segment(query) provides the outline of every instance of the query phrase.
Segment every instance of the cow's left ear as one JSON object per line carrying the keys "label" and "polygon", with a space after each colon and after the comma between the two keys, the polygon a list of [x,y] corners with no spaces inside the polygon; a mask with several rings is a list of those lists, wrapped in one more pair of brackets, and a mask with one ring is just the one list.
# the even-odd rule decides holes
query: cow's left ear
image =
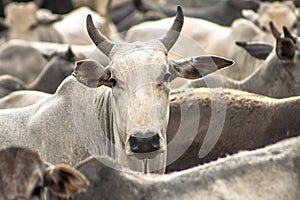
{"label": "cow's left ear", "polygon": [[269,44],[265,43],[257,42],[252,42],[240,41],[236,41],[236,45],[241,47],[246,50],[249,54],[255,58],[263,60],[265,60],[269,55],[272,51],[273,50],[273,46]]}
{"label": "cow's left ear", "polygon": [[110,72],[104,67],[100,64],[94,60],[81,60],[76,62],[75,70],[72,74],[79,82],[88,87],[95,88],[100,86],[103,85],[109,86]]}
{"label": "cow's left ear", "polygon": [[171,66],[172,78],[179,77],[181,77],[189,79],[198,79],[218,70],[231,65],[234,64],[234,61],[220,57],[216,56],[200,56],[196,57],[191,57],[178,60],[174,61],[175,60],[171,60]]}
{"label": "cow's left ear", "polygon": [[49,188],[54,194],[60,197],[67,198],[82,192],[86,190],[89,185],[89,182],[84,175],[74,168],[67,165],[61,164],[58,165],[47,167],[44,177],[44,183],[45,187]]}

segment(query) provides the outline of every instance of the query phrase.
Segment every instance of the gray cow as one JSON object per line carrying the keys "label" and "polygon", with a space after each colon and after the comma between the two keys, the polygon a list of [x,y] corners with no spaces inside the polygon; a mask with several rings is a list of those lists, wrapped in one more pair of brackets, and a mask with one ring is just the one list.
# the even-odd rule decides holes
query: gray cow
{"label": "gray cow", "polygon": [[95,157],[88,159],[77,166],[77,169],[87,176],[91,184],[86,193],[79,194],[72,199],[77,200],[84,200],[88,199],[99,200],[125,200],[129,199],[142,200],[155,200],[159,199],[170,200],[195,200],[199,199],[228,200],[247,200],[251,199],[280,200],[295,200],[300,198],[299,185],[299,180],[300,138],[289,139],[259,150],[242,152],[233,156],[204,165],[178,172],[162,175],[157,175],[151,174],[147,175],[131,172],[127,172],[116,163],[110,159],[103,157]]}
{"label": "gray cow", "polygon": [[183,11],[178,6],[178,13],[172,27],[162,39],[146,42],[124,43],[114,43],[103,36],[94,25],[91,16],[87,16],[87,30],[92,40],[101,51],[109,57],[110,61],[109,67],[105,68],[93,60],[89,60],[77,62],[73,77],[66,78],[53,96],[39,103],[24,108],[0,110],[0,143],[2,147],[13,144],[24,145],[35,148],[48,160],[53,163],[61,162],[72,164],[77,163],[87,157],[89,153],[112,156],[125,166],[131,169],[141,171],[155,171],[164,172],[166,161],[166,131],[169,115],[169,81],[178,76],[191,79],[199,78],[224,67],[231,65],[233,61],[215,56],[203,56],[186,58],[179,60],[168,59],[167,54],[178,38],[183,24]]}
{"label": "gray cow", "polygon": [[[281,98],[300,95],[300,89],[299,80],[300,74],[298,42],[299,38],[293,36],[286,27],[283,28],[284,34],[283,36],[272,23],[270,23],[272,32],[277,42],[275,51],[271,53],[260,67],[253,74],[241,81],[236,81],[226,77],[216,74],[212,74],[201,80],[190,81],[182,88],[191,87],[205,87],[209,84],[209,87],[222,87],[238,89],[259,94],[276,98]],[[268,48],[270,47],[266,46],[264,47]],[[256,51],[253,48],[252,51]]]}
{"label": "gray cow", "polygon": [[46,65],[47,61],[43,55],[37,50],[27,45],[19,44],[6,43],[0,46],[0,75],[8,74],[18,78],[25,82],[25,83],[29,83],[33,81],[39,74],[45,65]]}
{"label": "gray cow", "polygon": [[[55,52],[50,55],[48,63],[44,67],[40,74],[36,77],[34,81],[29,84],[26,84],[19,79],[15,77],[8,75],[4,75],[0,76],[0,98],[3,97],[13,91],[22,90],[35,90],[42,91],[48,93],[54,93],[60,84],[67,76],[71,75],[74,69],[74,63],[77,58],[69,47],[68,50],[64,52]],[[19,76],[23,76],[20,73]]]}
{"label": "gray cow", "polygon": [[89,183],[85,176],[75,169],[69,166],[61,164],[53,166],[53,165],[43,163],[38,153],[28,148],[18,147],[11,147],[4,149],[0,149],[0,200],[35,200],[46,199],[47,187],[54,195],[61,197],[69,197],[79,193],[85,191],[89,184]]}

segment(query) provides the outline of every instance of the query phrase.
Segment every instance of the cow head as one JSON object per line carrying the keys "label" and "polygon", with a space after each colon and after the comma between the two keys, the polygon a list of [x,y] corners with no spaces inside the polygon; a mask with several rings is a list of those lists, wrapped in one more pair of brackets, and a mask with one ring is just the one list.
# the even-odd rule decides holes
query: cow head
{"label": "cow head", "polygon": [[296,50],[297,46],[297,42],[298,38],[293,36],[290,32],[287,27],[284,26],[283,29],[284,33],[282,37],[282,34],[281,34],[273,23],[274,22],[270,22],[270,26],[272,33],[276,40],[276,53],[279,59],[283,61],[284,62],[292,63],[294,61],[295,57]]}
{"label": "cow head", "polygon": [[169,84],[171,80],[178,76],[190,79],[200,78],[219,69],[233,64],[233,61],[215,56],[203,56],[186,58],[179,60],[172,60],[168,58],[168,52],[174,44],[179,36],[183,23],[183,14],[180,6],[178,7],[176,18],[172,26],[165,36],[160,39],[146,42],[124,43],[114,43],[103,36],[93,24],[91,16],[87,16],[87,27],[89,35],[97,47],[110,58],[109,66],[105,68],[101,66],[93,60],[79,61],[75,69],[74,74],[78,81],[89,87],[98,87],[102,85],[108,86],[112,88],[112,102],[114,121],[118,133],[123,147],[128,155],[133,155],[140,159],[149,158],[153,157],[158,153],[166,150],[166,131],[169,115]]}
{"label": "cow head", "polygon": [[296,32],[297,30],[299,15],[298,11],[292,1],[287,1],[283,2],[275,2],[271,3],[267,2],[261,3],[259,8],[257,12],[256,12],[252,10],[243,10],[243,14],[244,16],[252,21],[259,27],[264,31],[268,32],[272,32],[271,31],[269,27],[269,22],[271,21],[278,27],[286,26],[287,28],[293,32]]}
{"label": "cow head", "polygon": [[0,199],[5,200],[19,199],[26,200],[33,200],[44,199],[44,189],[49,188],[55,195],[66,198],[76,194],[85,190],[89,183],[83,175],[75,169],[66,165],[46,166],[42,161],[37,153],[27,148],[15,147],[10,147],[0,151]]}

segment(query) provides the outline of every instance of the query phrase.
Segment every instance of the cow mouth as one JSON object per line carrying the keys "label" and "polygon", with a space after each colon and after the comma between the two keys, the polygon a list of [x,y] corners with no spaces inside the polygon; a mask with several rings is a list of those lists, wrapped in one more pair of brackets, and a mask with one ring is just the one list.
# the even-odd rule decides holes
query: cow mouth
{"label": "cow mouth", "polygon": [[129,157],[134,157],[140,160],[148,159],[152,159],[156,157],[157,155],[165,152],[165,150],[164,149],[160,149],[152,152],[142,153],[135,153],[131,151],[128,151],[126,152]]}

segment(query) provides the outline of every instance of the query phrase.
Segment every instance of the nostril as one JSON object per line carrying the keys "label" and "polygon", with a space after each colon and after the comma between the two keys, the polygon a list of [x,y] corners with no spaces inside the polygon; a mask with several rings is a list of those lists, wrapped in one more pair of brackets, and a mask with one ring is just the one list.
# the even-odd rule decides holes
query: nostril
{"label": "nostril", "polygon": [[138,150],[138,142],[136,137],[130,136],[129,141],[129,143],[131,151],[135,152],[136,151]]}
{"label": "nostril", "polygon": [[153,132],[141,133],[143,132],[138,132],[129,136],[128,144],[129,144],[130,151],[134,153],[148,153],[156,151],[160,149],[161,147],[161,143],[159,134]]}
{"label": "nostril", "polygon": [[160,147],[160,138],[158,134],[157,133],[154,137],[153,135],[152,146],[155,150],[158,150]]}

